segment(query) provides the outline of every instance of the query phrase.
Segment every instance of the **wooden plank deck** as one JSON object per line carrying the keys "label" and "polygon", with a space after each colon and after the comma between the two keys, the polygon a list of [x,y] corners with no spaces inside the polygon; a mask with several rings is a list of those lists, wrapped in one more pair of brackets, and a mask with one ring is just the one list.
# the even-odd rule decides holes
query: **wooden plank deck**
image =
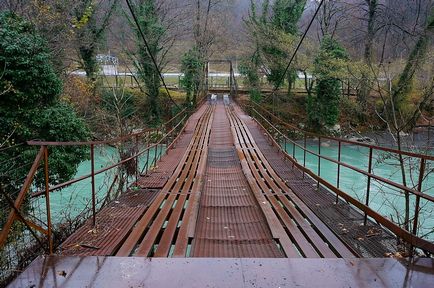
{"label": "wooden plank deck", "polygon": [[[289,163],[284,161],[280,152],[269,144],[258,126],[235,105],[225,107],[222,102],[212,105],[205,104],[193,115],[176,145],[172,147],[158,164],[154,172],[138,181],[147,189],[158,182],[162,189],[140,194],[132,207],[125,205],[123,198],[118,199],[119,206],[109,205],[98,214],[99,233],[93,233],[89,223],[80,229],[63,244],[63,255],[102,255],[168,257],[239,257],[270,258],[277,257],[300,258],[354,258],[364,255],[332,228],[312,206],[312,202],[303,198],[302,192],[309,187],[294,176]],[[294,187],[295,179],[301,183]],[[162,173],[166,175],[163,182]],[[301,185],[303,189],[296,190]]]}
{"label": "wooden plank deck", "polygon": [[179,156],[185,152],[192,138],[200,117],[204,114],[206,107],[202,105],[189,119],[183,132],[176,143],[158,163],[157,167],[141,178],[138,182],[141,189],[137,190],[130,190],[121,195],[120,198],[113,201],[97,213],[97,226],[93,228],[91,219],[89,220],[62,243],[58,253],[62,255],[71,255],[85,256],[92,255],[97,256],[107,256],[115,254],[130,234],[137,222],[144,214],[159,193],[160,189],[151,189],[162,187],[168,180],[167,175],[171,175],[176,168],[179,161]]}
{"label": "wooden plank deck", "polygon": [[354,257],[354,253],[347,248],[312,212],[292,191],[276,173],[261,152],[250,132],[247,127],[234,111],[228,108],[228,112],[231,116],[232,124],[235,129],[242,155],[246,160],[253,175],[257,185],[262,193],[264,206],[269,205],[284,228],[287,235],[291,240],[301,256],[310,258],[323,257],[339,257],[350,258]]}
{"label": "wooden plank deck", "polygon": [[[57,255],[38,257],[9,287],[172,287],[295,287],[430,287],[434,280],[434,259],[362,259],[357,257],[384,257],[382,253],[391,247],[387,232],[355,242],[354,236],[375,225],[371,222],[363,230],[360,225],[362,215],[341,201],[334,206],[335,197],[325,190],[317,190],[314,181],[302,175],[264,135],[264,131],[236,105],[225,106],[220,101],[215,105],[203,105],[190,119],[183,133],[153,171],[140,180],[143,189],[128,191],[102,209],[97,216],[97,225],[95,230],[88,221],[64,242]],[[356,232],[342,234],[340,222],[353,225]],[[114,255],[131,257],[105,257]]]}
{"label": "wooden plank deck", "polygon": [[242,112],[238,106],[234,106],[236,112],[247,126],[259,149],[268,162],[273,168],[276,173],[286,184],[291,190],[316,216],[325,225],[354,251],[362,257],[383,257],[388,253],[394,253],[398,251],[396,238],[380,226],[372,221],[368,219],[367,225],[362,225],[364,220],[364,215],[357,211],[344,201],[340,200],[337,205],[335,202],[337,197],[322,187],[318,191],[316,183],[317,182],[307,177],[303,177],[303,173],[286,160],[278,148],[264,135],[265,131],[251,118]]}
{"label": "wooden plank deck", "polygon": [[252,191],[244,174],[234,147],[234,140],[230,127],[230,123],[222,103],[216,105],[210,138],[209,150],[203,189],[201,196],[195,233],[192,242],[192,257],[283,257],[284,253],[279,249],[278,244],[274,239],[259,204]]}

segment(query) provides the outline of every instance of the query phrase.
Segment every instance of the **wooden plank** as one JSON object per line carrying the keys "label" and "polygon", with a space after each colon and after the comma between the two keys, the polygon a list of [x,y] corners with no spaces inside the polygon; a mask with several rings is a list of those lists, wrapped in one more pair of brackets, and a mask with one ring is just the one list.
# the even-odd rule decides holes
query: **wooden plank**
{"label": "wooden plank", "polygon": [[[246,133],[254,147],[259,158],[261,162],[279,186],[291,199],[301,210],[307,219],[311,222],[330,244],[339,254],[341,256],[347,258],[352,258],[356,257],[340,239],[318,218],[291,190],[283,180],[277,175],[260,150],[257,146],[253,139],[253,137],[247,127],[243,124],[246,130]],[[328,251],[324,250],[323,252],[325,253]]]}
{"label": "wooden plank", "polygon": [[[204,158],[204,153],[207,149],[207,144],[209,136],[210,128],[209,122],[212,122],[212,112],[210,116],[207,120],[208,124],[202,131],[200,141],[196,149],[196,153],[194,157],[194,162],[188,172],[187,181],[184,185],[181,192],[182,194],[177,201],[176,206],[173,210],[167,224],[161,239],[159,242],[158,247],[153,257],[167,257],[169,253],[174,235],[182,212],[184,208],[185,202],[187,199],[187,193],[189,192],[193,182],[193,179],[196,183],[201,181],[195,177],[196,171],[200,172],[198,171],[199,161],[206,162],[206,158]],[[182,225],[186,226],[189,224],[183,221]],[[188,205],[191,206],[190,202]],[[174,190],[175,192],[178,190]]]}
{"label": "wooden plank", "polygon": [[[295,241],[300,249],[302,253],[305,257],[314,258],[321,257],[310,244],[310,242],[295,224],[283,208],[277,201],[274,197],[268,197],[267,195],[267,199],[271,204]],[[261,171],[262,165],[249,153],[254,151],[249,149],[250,143],[249,145],[245,142],[249,140],[244,137],[241,127],[241,122],[240,124],[234,115],[235,122],[237,122],[236,129],[238,138],[243,138],[242,142],[245,144],[242,147],[244,154],[246,158],[251,171],[263,192],[268,191],[271,189],[276,192],[281,190],[274,184],[274,182],[266,176],[265,181],[263,181],[257,170],[255,166],[255,161]],[[270,185],[270,188],[266,185]],[[266,195],[266,193],[262,193]]]}
{"label": "wooden plank", "polygon": [[[291,234],[296,240],[306,257],[318,257],[318,253],[314,251],[310,243],[315,246],[324,257],[336,257],[332,250],[327,246],[322,238],[316,233],[311,226],[307,224],[307,219],[301,215],[297,209],[291,204],[287,198],[279,198],[289,211],[291,216],[297,224],[298,226],[294,225],[293,221],[287,219],[284,215],[289,216],[279,203],[278,203],[273,195],[267,195],[267,198],[272,202],[275,209],[285,224]],[[248,143],[245,147],[246,149],[246,157],[250,156],[252,160],[252,166],[254,169],[254,162],[258,167],[260,172],[271,189],[282,196],[282,188],[285,189],[283,182],[279,177],[275,178],[276,177],[271,178],[264,167],[264,159],[260,160],[257,157],[259,149],[254,141],[246,135],[249,132],[243,122],[239,118],[235,118],[239,124],[239,131],[246,140],[244,141]],[[267,191],[269,189],[262,180],[258,182],[264,185],[263,191]],[[255,169],[257,179],[261,179],[261,177]]]}
{"label": "wooden plank", "polygon": [[221,102],[217,104],[210,139],[207,165],[203,191],[202,190],[197,221],[197,228],[193,239],[189,256],[196,257],[283,257],[284,253],[279,247],[278,241],[272,235],[263,212],[260,208],[243,172],[234,145],[234,138],[230,126],[230,121]]}
{"label": "wooden plank", "polygon": [[299,253],[296,250],[292,242],[283,228],[268,202],[262,193],[260,188],[257,183],[255,178],[252,174],[251,170],[246,160],[243,152],[241,147],[243,139],[236,137],[235,123],[230,114],[228,113],[231,124],[231,128],[234,139],[235,146],[242,166],[242,169],[245,175],[250,187],[254,194],[258,204],[262,211],[268,223],[270,229],[274,238],[279,240],[285,253],[288,257],[295,258],[300,257]]}
{"label": "wooden plank", "polygon": [[[187,185],[191,184],[192,179],[191,170],[193,163],[198,161],[200,154],[198,148],[203,135],[204,128],[206,125],[212,112],[211,110],[210,113],[207,113],[204,120],[199,128],[198,132],[194,138],[193,142],[193,146],[188,149],[188,159],[174,187],[167,192],[170,194],[161,210],[159,211],[157,216],[153,222],[145,236],[139,245],[135,254],[137,256],[148,256],[161,229],[166,219],[169,212],[170,212],[177,197],[178,192],[184,184]],[[182,208],[184,204],[182,202],[182,206],[175,205]],[[186,197],[180,196],[185,200]],[[188,179],[186,183],[184,182]]]}
{"label": "wooden plank", "polygon": [[[150,221],[153,219],[153,215],[157,212],[163,201],[166,197],[166,194],[173,185],[177,179],[179,174],[182,170],[184,164],[189,154],[189,149],[193,145],[194,141],[192,140],[189,145],[186,151],[181,159],[173,175],[172,176],[163,188],[157,197],[141,219],[138,222],[129,236],[116,254],[116,256],[129,256],[132,251],[143,234]],[[202,116],[196,126],[197,127],[203,123],[204,116]],[[198,129],[196,129],[194,133],[198,133]],[[208,114],[208,111],[204,112]]]}
{"label": "wooden plank", "polygon": [[[174,257],[185,257],[188,245],[188,241],[189,237],[193,237],[195,230],[197,220],[197,216],[199,205],[199,201],[201,193],[200,190],[203,186],[203,178],[205,171],[208,153],[208,147],[204,147],[202,157],[198,166],[196,178],[194,182],[189,200],[189,204],[184,213],[183,222],[178,233],[178,236],[175,243],[175,248],[173,254]],[[208,123],[206,140],[208,139],[211,131],[212,119]]]}

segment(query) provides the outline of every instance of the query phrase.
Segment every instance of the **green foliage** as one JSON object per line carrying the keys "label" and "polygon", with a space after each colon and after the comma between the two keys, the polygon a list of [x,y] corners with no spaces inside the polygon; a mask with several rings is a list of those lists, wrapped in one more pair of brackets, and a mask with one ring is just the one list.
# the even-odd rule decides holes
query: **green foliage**
{"label": "green foliage", "polygon": [[240,62],[239,66],[239,70],[241,74],[245,76],[245,83],[249,88],[249,94],[251,100],[256,102],[260,102],[261,98],[260,85],[260,80],[258,72],[259,60],[259,56],[256,52],[250,59],[244,59]]}
{"label": "green foliage", "polygon": [[314,62],[315,66],[315,73],[318,78],[325,78],[329,77],[336,78],[341,78],[346,75],[346,68],[348,57],[346,50],[337,41],[333,39],[329,36],[325,36],[322,40],[320,49],[319,53],[316,57]]}
{"label": "green foliage", "polygon": [[147,105],[149,108],[149,123],[158,124],[161,119],[161,110],[159,98],[159,90],[160,84],[159,73],[152,60],[151,55],[157,60],[162,48],[162,39],[166,32],[166,30],[161,23],[157,11],[157,4],[155,0],[151,0],[149,1],[144,1],[134,7],[135,13],[138,18],[139,25],[147,40],[150,50],[149,54],[143,43],[143,40],[137,28],[134,23],[131,23],[132,27],[136,32],[136,38],[138,51],[137,52],[138,58],[135,64],[137,70],[140,78],[145,84],[147,95]]}
{"label": "green foliage", "polygon": [[316,97],[308,97],[308,115],[310,123],[312,123],[315,128],[320,128],[324,125],[332,126],[337,122],[339,115],[339,108],[340,86],[340,80],[333,78],[323,78],[318,81],[316,88]]}
{"label": "green foliage", "polygon": [[249,86],[257,87],[259,84],[259,76],[256,65],[254,65],[253,61],[248,61],[250,60],[242,59],[239,65],[239,70],[241,74],[245,76],[245,83]]}
{"label": "green foliage", "polygon": [[274,27],[278,28],[283,31],[289,34],[295,35],[297,32],[297,24],[299,20],[303,13],[306,2],[306,0],[275,0],[272,7],[273,13],[272,23]]}
{"label": "green foliage", "polygon": [[345,64],[348,56],[344,48],[335,40],[328,36],[325,36],[322,41],[320,51],[315,60],[315,72],[317,79],[316,96],[308,96],[307,107],[308,117],[310,125],[315,129],[320,129],[325,125],[331,126],[337,123],[339,115],[339,100],[341,92],[341,82],[339,79],[345,72]]}
{"label": "green foliage", "polygon": [[[269,1],[264,2],[262,21],[255,22],[258,29],[258,45],[269,69],[267,77],[268,81],[273,84],[274,87],[278,88],[284,83],[282,78],[286,68],[287,59],[290,54],[297,31],[297,24],[304,10],[306,0],[275,0],[272,5],[272,13],[270,21],[267,20]],[[291,67],[287,73],[288,87],[288,96],[292,85],[296,78],[296,73],[295,69]]]}
{"label": "green foliage", "polygon": [[[281,43],[291,49],[293,44],[294,36],[298,33],[297,24],[302,15],[307,0],[275,0],[272,7],[273,13],[271,21],[272,27],[278,31],[280,31],[279,39],[278,43]],[[286,68],[286,61],[285,61],[289,54],[286,47],[275,48],[277,49],[275,55],[277,56],[276,63],[280,63],[271,69],[269,80],[276,87],[283,83],[279,83]],[[288,97],[290,95],[292,84],[296,79],[296,70],[291,67],[287,72],[288,88]]]}
{"label": "green foliage", "polygon": [[[262,13],[260,19],[261,24],[267,24],[268,20],[268,16],[270,7],[270,1],[268,0],[264,0],[262,4]],[[255,8],[253,1],[254,0],[251,0],[251,7],[252,9]],[[255,15],[254,13],[253,15]]]}
{"label": "green foliage", "polygon": [[13,88],[0,97],[0,108],[12,104],[19,108],[29,107],[33,108],[36,105],[48,105],[55,101],[60,93],[62,88],[61,82],[55,73],[51,63],[49,53],[44,41],[40,36],[36,35],[34,28],[27,21],[22,21],[16,16],[10,13],[0,13],[0,68],[3,75],[0,81],[0,91],[7,90],[6,88],[10,86]]}
{"label": "green foliage", "polygon": [[196,103],[196,92],[198,91],[200,83],[200,77],[204,64],[200,56],[199,52],[195,47],[184,54],[181,63],[181,72],[185,74],[181,80],[181,85],[186,91],[187,95],[186,96],[186,101],[187,105],[190,105],[190,101],[193,100],[193,105],[197,104]]}
{"label": "green foliage", "polygon": [[261,91],[255,88],[251,88],[249,91],[249,95],[252,102],[253,101],[257,103],[260,103],[262,99],[262,95]]}
{"label": "green foliage", "polygon": [[95,6],[94,8],[94,4],[90,1],[83,1],[81,5],[78,6],[82,9],[77,9],[76,13],[77,15],[76,16],[72,18],[72,23],[75,28],[80,29],[84,28],[89,22],[94,12]]}
{"label": "green foliage", "polygon": [[[49,141],[78,141],[88,139],[89,133],[83,121],[77,117],[71,106],[60,102],[59,98],[62,88],[62,83],[54,72],[51,62],[51,57],[47,50],[46,43],[35,31],[29,23],[9,13],[0,13],[0,66],[5,68],[4,76],[0,81],[2,88],[6,82],[13,84],[13,89],[3,95],[0,99],[0,142],[5,148],[33,139],[37,139]],[[22,181],[14,182],[14,179],[20,179],[28,173],[29,166],[21,165],[32,163],[37,149],[23,145],[15,148],[6,149],[0,156],[0,163],[9,163],[9,165],[0,167],[2,176],[0,180],[0,184],[6,185],[6,191],[13,191],[22,185]],[[86,149],[82,147],[61,147],[50,149],[50,183],[54,184],[70,179],[75,173],[77,165],[85,158]],[[43,183],[39,178],[38,183]]]}
{"label": "green foliage", "polygon": [[88,78],[92,81],[96,81],[98,69],[98,63],[96,59],[97,50],[101,44],[103,39],[111,17],[117,6],[118,0],[103,1],[108,3],[104,5],[105,13],[98,13],[97,7],[103,4],[98,4],[93,0],[80,0],[73,11],[72,23],[75,30],[76,36],[78,43],[78,49],[79,55],[82,61],[82,65]]}

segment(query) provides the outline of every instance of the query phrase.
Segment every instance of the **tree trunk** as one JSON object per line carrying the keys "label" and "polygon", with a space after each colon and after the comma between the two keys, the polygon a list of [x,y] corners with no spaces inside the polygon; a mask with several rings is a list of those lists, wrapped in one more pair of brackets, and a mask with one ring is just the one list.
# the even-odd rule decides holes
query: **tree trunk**
{"label": "tree trunk", "polygon": [[[368,26],[366,38],[365,42],[364,57],[364,61],[367,66],[371,67],[373,59],[373,42],[375,35],[375,30],[374,28],[376,16],[376,12],[378,4],[377,0],[366,0],[368,7]],[[372,85],[372,81],[371,81],[368,73],[362,73],[361,88],[358,94],[358,102],[363,106],[361,107],[366,108],[371,89]]]}

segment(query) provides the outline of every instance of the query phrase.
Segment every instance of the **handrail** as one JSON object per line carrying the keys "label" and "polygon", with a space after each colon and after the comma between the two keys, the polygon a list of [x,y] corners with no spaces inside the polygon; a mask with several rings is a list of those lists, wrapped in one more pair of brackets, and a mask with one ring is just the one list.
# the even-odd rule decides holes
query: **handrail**
{"label": "handrail", "polygon": [[[43,145],[50,146],[77,146],[96,145],[100,145],[114,143],[122,142],[133,137],[137,137],[152,131],[156,131],[159,129],[152,129],[148,128],[143,130],[139,132],[132,133],[115,138],[106,140],[94,141],[55,141],[45,141],[33,140],[27,141],[27,144],[33,146],[39,146]],[[185,113],[187,108],[185,108],[169,120],[162,124],[161,123],[161,128],[167,125],[183,113]]]}
{"label": "handrail", "polygon": [[[403,185],[384,178],[358,168],[344,162],[340,161],[340,157],[336,160],[330,157],[325,156],[304,147],[289,138],[260,113],[255,108],[251,107],[254,112],[262,118],[268,126],[272,127],[279,135],[284,137],[286,143],[287,140],[294,145],[293,154],[295,154],[295,147],[297,146],[304,151],[304,160],[307,152],[318,157],[318,159],[324,159],[329,161],[338,165],[338,182],[337,187],[316,174],[305,166],[305,159],[303,164],[297,162],[295,155],[291,156],[286,150],[281,147],[266,128],[261,124],[260,120],[253,117],[254,121],[265,131],[270,139],[295,166],[316,181],[320,184],[359,209],[365,214],[365,225],[367,216],[371,217],[384,227],[414,247],[434,253],[434,243],[417,236],[418,221],[420,210],[420,199],[422,198],[434,203],[434,197],[421,192],[422,185],[426,161],[432,158],[425,155],[402,151],[371,145],[367,145],[352,141],[344,140],[337,138],[306,132],[298,128],[295,129],[304,133],[305,144],[307,134],[316,136],[319,139],[330,139],[338,142],[340,147],[341,142],[367,147],[370,149],[369,157],[371,158],[374,149],[403,154],[420,159],[420,169],[417,190],[409,188]],[[412,194],[416,197],[416,206],[414,210],[413,228],[412,231],[408,231],[384,216],[372,209],[369,205],[370,178],[371,178],[392,186]],[[366,203],[362,203],[339,188],[339,174],[340,166],[346,167],[364,175],[368,177],[368,185],[366,193]],[[284,122],[273,114],[269,113],[280,122]],[[293,128],[293,125],[288,124],[289,127]],[[263,110],[268,111],[261,107]]]}
{"label": "handrail", "polygon": [[17,213],[15,209],[19,209],[21,206],[29,189],[42,159],[43,159],[46,147],[42,146],[37,154],[28,174],[24,183],[14,203],[14,207],[12,207],[11,211],[4,226],[1,231],[0,236],[0,247],[3,246],[6,241],[13,223],[15,221]]}
{"label": "handrail", "polygon": [[[156,129],[146,129],[139,132],[104,141],[61,142],[43,141],[29,141],[28,144],[33,146],[40,145],[41,147],[28,174],[15,203],[11,203],[11,211],[7,221],[0,231],[0,248],[4,246],[7,240],[14,222],[22,218],[28,229],[35,229],[47,235],[50,254],[53,250],[53,242],[51,231],[51,223],[49,193],[86,179],[92,178],[92,212],[93,224],[96,225],[96,201],[95,176],[109,170],[135,159],[147,152],[149,157],[149,150],[155,149],[154,161],[157,162],[157,157],[161,157],[161,149],[160,156],[157,156],[158,146],[165,144],[169,147],[169,139],[170,141],[170,147],[179,138],[180,134],[185,128],[187,124],[190,111],[185,108]],[[90,145],[91,149],[91,173],[53,186],[49,188],[48,181],[49,177],[48,148],[51,146],[71,146],[74,145]],[[30,195],[31,199],[42,196],[46,197],[47,218],[46,222],[47,230],[27,220],[16,214],[20,212],[22,204],[32,185],[34,177],[38,169],[41,165],[41,161],[44,162],[45,180],[45,188]],[[100,144],[106,144],[123,141],[129,138],[135,142],[136,148],[132,155],[113,164],[98,170],[94,170],[94,146]],[[141,150],[138,147],[138,140],[139,136],[154,131],[164,133],[157,141]],[[136,182],[140,171],[137,161],[135,165]],[[173,120],[178,119],[177,124],[168,126]],[[144,166],[148,167],[149,161]],[[111,186],[116,182],[116,177]],[[167,133],[164,129],[170,129]]]}
{"label": "handrail", "polygon": [[[329,136],[306,131],[295,126],[285,122],[260,105],[252,101],[252,103],[268,114],[274,119],[286,127],[297,131],[309,136],[326,139],[339,142],[360,146],[393,153],[427,160],[434,161],[434,156],[422,154],[391,148],[375,145],[363,143],[346,139]],[[256,109],[252,108],[253,109],[258,113]]]}
{"label": "handrail", "polygon": [[[254,109],[258,114],[262,118],[278,133],[294,145],[307,152],[313,155],[326,160],[350,169],[355,171],[359,173],[385,183],[389,185],[421,197],[427,200],[434,202],[434,197],[429,195],[410,188],[401,184],[394,182],[390,180],[365,171],[361,169],[341,161],[336,160],[330,157],[325,156],[313,151],[306,148],[291,139],[284,134],[273,125],[270,122]],[[322,135],[321,138],[325,138]]]}
{"label": "handrail", "polygon": [[[149,150],[161,144],[163,140],[168,136],[175,131],[187,116],[186,114],[176,126],[175,126],[160,139],[160,140],[134,155],[124,159],[116,163],[109,166],[96,171],[93,174],[91,173],[56,185],[49,188],[49,192],[51,192],[65,187],[78,182],[86,179],[92,177],[92,175],[97,175],[130,161],[135,158],[140,156]],[[39,191],[31,195],[33,198],[41,196],[46,193],[43,191]],[[53,145],[58,147],[60,145]],[[63,143],[61,142],[54,142],[57,143]]]}

